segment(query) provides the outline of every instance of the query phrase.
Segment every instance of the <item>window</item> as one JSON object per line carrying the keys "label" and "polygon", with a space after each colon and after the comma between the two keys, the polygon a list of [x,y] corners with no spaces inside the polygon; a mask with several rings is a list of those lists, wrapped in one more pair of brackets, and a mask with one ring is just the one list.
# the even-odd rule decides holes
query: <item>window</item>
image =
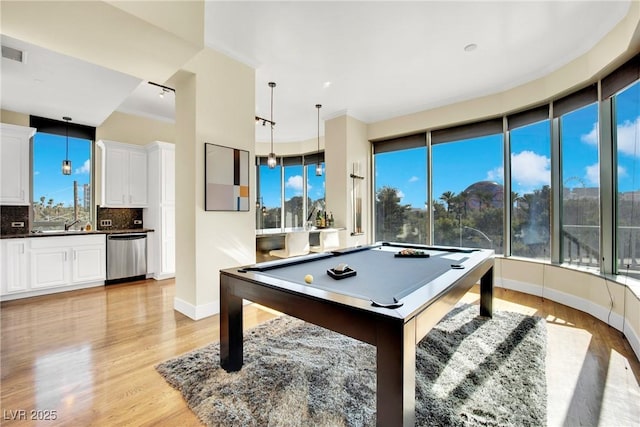
{"label": "window", "polygon": [[[375,179],[375,240],[428,244],[428,220],[426,208],[427,194],[427,186],[426,147],[424,143],[424,135],[422,135],[422,146],[418,147],[389,151],[378,148],[374,157]],[[390,141],[384,144],[392,144]]]}
{"label": "window", "polygon": [[32,223],[34,229],[59,229],[77,220],[78,228],[92,222],[94,209],[92,182],[93,148],[94,128],[69,124],[68,159],[71,160],[72,168],[70,175],[63,175],[61,168],[67,150],[66,123],[32,116],[30,125],[39,129],[33,138],[32,175]]}
{"label": "window", "polygon": [[266,158],[259,157],[256,159],[257,165],[257,176],[256,225],[257,229],[270,229],[297,228],[304,227],[308,217],[316,214],[318,210],[325,211],[325,178],[324,173],[320,176],[315,175],[316,165],[319,161],[324,172],[324,153],[315,153],[310,155],[285,157],[279,158],[278,166],[273,169],[269,169],[266,163]]}
{"label": "window", "polygon": [[322,176],[316,176],[315,172],[316,170],[316,162],[308,163],[305,157],[307,184],[307,201],[306,214],[310,221],[314,221],[315,215],[318,211],[326,211],[325,196],[325,181],[324,162],[321,163],[321,167],[323,171]]}
{"label": "window", "polygon": [[[551,166],[551,149],[549,109],[546,105],[543,109],[527,111],[528,117],[519,116],[526,120],[524,125],[518,126],[518,116],[509,119],[509,126],[511,173],[511,255],[550,260]],[[531,123],[538,115],[547,117],[548,119]]]}
{"label": "window", "polygon": [[503,188],[503,148],[502,119],[439,131],[433,131],[432,135],[434,218],[434,243],[440,245],[487,248],[503,254],[504,193]]}
{"label": "window", "polygon": [[300,158],[293,164],[289,164],[284,167],[284,181],[285,179],[284,190],[285,195],[284,202],[284,227],[288,228],[293,227],[303,227],[305,222],[304,213],[304,180],[303,173],[304,169]]}
{"label": "window", "polygon": [[614,96],[615,126],[615,131],[617,151],[617,184],[618,190],[617,205],[618,273],[640,278],[640,136],[640,83],[637,82]]}
{"label": "window", "polygon": [[258,229],[281,228],[281,215],[282,195],[281,176],[282,168],[279,164],[271,170],[266,163],[266,158],[259,158],[258,171],[258,198],[256,202],[257,208],[257,222],[256,226]]}
{"label": "window", "polygon": [[560,138],[562,158],[562,206],[561,210],[562,220],[562,233],[561,238],[562,261],[570,264],[599,267],[600,239],[600,219],[599,212],[600,202],[598,140],[598,107],[596,102],[564,114],[560,118]]}

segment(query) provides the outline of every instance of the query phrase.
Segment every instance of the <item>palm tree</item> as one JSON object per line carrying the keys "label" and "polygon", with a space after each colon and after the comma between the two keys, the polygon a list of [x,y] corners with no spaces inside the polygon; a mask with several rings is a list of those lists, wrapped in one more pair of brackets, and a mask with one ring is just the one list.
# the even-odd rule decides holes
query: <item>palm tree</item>
{"label": "palm tree", "polygon": [[452,205],[454,201],[456,196],[454,192],[450,191],[446,191],[440,196],[440,200],[441,200],[445,202],[447,206],[447,213],[450,213]]}

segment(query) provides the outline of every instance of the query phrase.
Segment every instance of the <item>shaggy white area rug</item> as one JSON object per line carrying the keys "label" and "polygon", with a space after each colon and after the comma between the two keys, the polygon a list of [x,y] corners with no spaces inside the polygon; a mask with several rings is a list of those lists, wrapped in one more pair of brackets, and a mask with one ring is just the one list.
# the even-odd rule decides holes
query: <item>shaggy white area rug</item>
{"label": "shaggy white area rug", "polygon": [[[376,418],[376,370],[375,347],[287,316],[281,316],[256,327],[244,333],[244,366],[239,372],[227,373],[219,365],[219,343],[213,344],[159,364],[156,369],[172,386],[181,391],[189,406],[205,425],[212,426],[374,426]],[[546,382],[545,378],[546,324],[544,319],[508,312],[495,311],[492,319],[479,317],[479,306],[461,305],[450,312],[417,346],[416,377],[416,426],[546,426]]]}

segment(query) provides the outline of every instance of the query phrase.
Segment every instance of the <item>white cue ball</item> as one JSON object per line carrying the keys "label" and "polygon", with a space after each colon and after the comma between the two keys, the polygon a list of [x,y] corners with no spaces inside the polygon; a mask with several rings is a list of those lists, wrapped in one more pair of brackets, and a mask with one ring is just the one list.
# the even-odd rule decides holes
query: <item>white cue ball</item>
{"label": "white cue ball", "polygon": [[305,274],[304,280],[307,284],[311,284],[313,281],[313,276],[311,274],[307,274],[306,276]]}

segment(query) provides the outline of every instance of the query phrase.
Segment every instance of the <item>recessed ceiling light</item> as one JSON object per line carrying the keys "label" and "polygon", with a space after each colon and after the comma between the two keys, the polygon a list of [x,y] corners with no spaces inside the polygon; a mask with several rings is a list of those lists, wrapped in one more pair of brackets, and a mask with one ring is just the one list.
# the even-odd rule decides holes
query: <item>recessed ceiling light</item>
{"label": "recessed ceiling light", "polygon": [[325,88],[326,89],[330,87],[332,83],[330,82],[332,81],[326,81],[325,83],[324,81],[323,88]]}
{"label": "recessed ceiling light", "polygon": [[472,44],[469,44],[464,47],[464,51],[469,52],[471,52],[477,49],[477,45],[474,43],[470,43]]}

